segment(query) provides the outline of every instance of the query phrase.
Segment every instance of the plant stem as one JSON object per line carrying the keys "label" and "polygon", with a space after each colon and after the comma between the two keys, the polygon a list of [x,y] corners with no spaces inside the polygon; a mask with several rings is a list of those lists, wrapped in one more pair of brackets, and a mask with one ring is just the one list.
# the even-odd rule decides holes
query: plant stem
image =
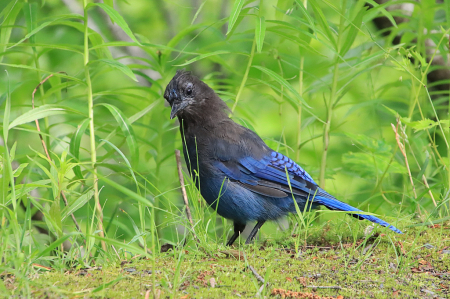
{"label": "plant stem", "polygon": [[[300,158],[301,133],[302,113],[302,106],[301,102],[299,102],[298,107],[298,119],[297,123],[298,131],[296,149],[296,161],[298,162]],[[299,93],[303,98],[303,84],[304,70],[303,72],[304,66],[304,57],[303,55],[300,59],[299,81]],[[307,10],[307,0],[303,0],[303,5]],[[301,49],[299,46],[299,50]],[[300,50],[300,54],[301,56],[301,52]]]}
{"label": "plant stem", "polygon": [[[330,132],[332,115],[333,111],[333,103],[336,97],[338,79],[339,65],[341,59],[337,53],[336,56],[336,60],[334,69],[332,87],[330,97],[327,106],[327,120],[324,126],[323,141],[323,150],[321,162],[319,181],[320,188],[325,188],[325,175],[328,149],[329,145],[329,136]],[[344,32],[345,24],[345,16],[346,4],[347,0],[342,0],[342,11],[341,15],[339,28],[339,32]],[[342,34],[338,34],[337,44],[336,48],[336,52],[339,53],[339,48]]]}
{"label": "plant stem", "polygon": [[[98,219],[98,225],[99,235],[104,238],[103,221],[103,217],[102,208],[99,199],[98,181],[96,163],[97,161],[96,156],[95,135],[94,120],[93,101],[93,97],[91,80],[89,70],[89,42],[88,38],[89,30],[88,23],[87,0],[83,0],[84,8],[84,68],[88,94],[88,111],[90,122],[89,121],[90,139],[91,165],[93,170],[93,179],[94,193],[95,207]],[[106,244],[102,239],[101,243],[103,251],[106,251]]]}
{"label": "plant stem", "polygon": [[[297,139],[296,152],[296,160],[298,163],[300,156],[301,135],[302,114],[302,105],[299,101],[298,108],[298,119],[297,123],[298,131]],[[299,93],[303,98],[303,79],[304,71],[303,73],[304,63],[304,57],[302,56],[300,60],[299,84]]]}
{"label": "plant stem", "polygon": [[255,51],[256,45],[256,34],[253,40],[253,41],[250,55],[246,70],[237,94],[236,97],[235,102],[231,110],[233,114],[239,100],[241,94],[245,85],[247,80],[250,67],[251,67]]}
{"label": "plant stem", "polygon": [[[450,28],[450,11],[447,9],[445,10],[446,12],[447,28]],[[448,182],[447,189],[448,191],[450,188],[450,165],[446,165],[448,166],[447,169]],[[450,147],[448,147],[447,150],[447,158],[450,162]],[[450,92],[449,92],[448,111],[448,115],[450,115]],[[448,136],[448,140],[450,140],[450,131],[449,129]],[[448,33],[448,29],[445,33],[447,35]],[[442,55],[446,55],[447,54],[441,53]],[[447,5],[448,7],[448,4]]]}

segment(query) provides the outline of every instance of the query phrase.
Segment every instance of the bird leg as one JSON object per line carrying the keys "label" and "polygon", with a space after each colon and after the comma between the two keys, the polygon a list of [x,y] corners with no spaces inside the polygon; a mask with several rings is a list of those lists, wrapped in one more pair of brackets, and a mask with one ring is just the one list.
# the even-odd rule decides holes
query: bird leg
{"label": "bird leg", "polygon": [[258,221],[257,223],[251,232],[246,241],[245,244],[250,244],[263,224],[266,222],[264,221]]}
{"label": "bird leg", "polygon": [[246,224],[245,224],[234,222],[234,233],[229,240],[226,245],[227,246],[231,246],[234,242],[239,236],[245,228],[246,226]]}

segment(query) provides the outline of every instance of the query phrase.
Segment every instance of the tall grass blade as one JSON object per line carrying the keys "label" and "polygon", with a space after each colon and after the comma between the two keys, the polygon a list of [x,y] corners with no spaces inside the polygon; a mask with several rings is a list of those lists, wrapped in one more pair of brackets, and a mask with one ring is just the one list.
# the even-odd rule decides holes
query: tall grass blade
{"label": "tall grass blade", "polygon": [[[16,0],[12,1],[2,10],[1,15],[4,16],[3,22],[1,23],[0,34],[0,53],[4,53],[7,47],[8,42],[9,42],[14,23],[23,5],[22,1]],[[4,57],[2,54],[0,57],[0,64]]]}
{"label": "tall grass blade", "polygon": [[100,59],[96,61],[98,61],[102,62],[120,71],[127,76],[133,80],[133,81],[138,82],[138,81],[133,72],[129,67],[115,60],[109,59]]}
{"label": "tall grass blade", "polygon": [[227,35],[232,31],[234,24],[235,26],[236,21],[238,18],[243,6],[245,1],[243,0],[235,0],[229,19],[229,22],[227,31],[226,35]]}
{"label": "tall grass blade", "polygon": [[8,129],[11,129],[17,126],[31,122],[46,117],[55,115],[68,114],[77,114],[82,115],[82,113],[72,108],[64,106],[49,104],[43,105],[39,107],[26,112],[18,117],[9,124]]}
{"label": "tall grass blade", "polygon": [[[80,161],[80,152],[81,140],[84,135],[87,128],[89,124],[90,119],[86,119],[82,121],[82,122],[78,127],[70,141],[69,150],[70,154],[74,157],[77,162]],[[74,174],[75,174],[78,179],[83,179],[83,177],[80,166],[76,165],[73,169]]]}
{"label": "tall grass blade", "polygon": [[68,204],[70,205],[65,207],[64,208],[61,212],[61,219],[62,221],[68,216],[72,214],[85,205],[94,195],[94,191],[92,189],[90,190],[80,196],[74,201]]}
{"label": "tall grass blade", "polygon": [[136,45],[141,45],[132,32],[129,27],[125,20],[123,18],[115,9],[108,5],[103,3],[90,3],[86,6],[86,10],[93,6],[97,6],[104,10],[109,16],[113,22],[115,22],[132,40],[138,44]]}
{"label": "tall grass blade", "polygon": [[265,19],[262,15],[261,17],[257,17],[256,22],[257,20],[256,25],[255,32],[256,38],[257,52],[260,53],[261,53],[263,46],[265,35],[266,26],[265,21]]}
{"label": "tall grass blade", "polygon": [[113,116],[119,125],[124,135],[131,154],[132,160],[132,165],[137,165],[138,160],[139,156],[139,150],[134,131],[128,119],[122,112],[122,111],[115,106],[110,104],[102,103],[98,105],[101,105],[107,108]]}

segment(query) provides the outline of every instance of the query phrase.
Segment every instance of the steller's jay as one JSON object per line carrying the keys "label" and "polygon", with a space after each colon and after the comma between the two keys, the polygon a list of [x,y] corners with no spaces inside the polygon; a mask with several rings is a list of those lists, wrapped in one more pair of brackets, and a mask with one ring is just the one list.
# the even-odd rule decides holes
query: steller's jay
{"label": "steller's jay", "polygon": [[228,117],[229,108],[210,87],[189,72],[178,71],[166,88],[164,96],[172,108],[170,118],[179,117],[185,160],[191,176],[198,174],[196,185],[207,203],[215,209],[219,215],[234,221],[234,233],[226,245],[231,245],[244,229],[248,221],[258,221],[246,241],[246,245],[251,242],[262,225],[268,220],[274,220],[290,213],[297,212],[294,200],[301,211],[305,208],[315,208],[322,205],[331,210],[352,212],[351,215],[359,219],[366,219],[386,227],[397,233],[402,233],[399,229],[374,216],[355,213],[362,211],[338,200],[317,185],[309,174],[291,159],[269,148],[256,133],[236,123]]}

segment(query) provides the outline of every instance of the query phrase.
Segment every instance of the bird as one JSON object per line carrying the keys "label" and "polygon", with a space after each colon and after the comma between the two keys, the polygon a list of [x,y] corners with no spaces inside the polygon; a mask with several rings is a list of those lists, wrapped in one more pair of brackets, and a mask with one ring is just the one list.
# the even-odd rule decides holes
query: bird
{"label": "bird", "polygon": [[400,230],[383,220],[371,215],[357,213],[364,212],[337,199],[322,189],[304,169],[290,158],[272,149],[253,131],[234,122],[229,116],[231,111],[223,100],[205,83],[188,71],[178,70],[165,89],[164,96],[171,108],[170,119],[177,117],[179,121],[184,157],[188,170],[203,198],[221,216],[233,221],[235,231],[226,244],[230,247],[245,228],[248,222],[257,222],[245,242],[249,245],[265,222],[278,219],[290,213],[296,213],[296,206],[302,211],[306,208],[316,208],[322,205],[331,210],[350,212],[350,215],[361,220],[365,219],[378,224],[400,234]]}

